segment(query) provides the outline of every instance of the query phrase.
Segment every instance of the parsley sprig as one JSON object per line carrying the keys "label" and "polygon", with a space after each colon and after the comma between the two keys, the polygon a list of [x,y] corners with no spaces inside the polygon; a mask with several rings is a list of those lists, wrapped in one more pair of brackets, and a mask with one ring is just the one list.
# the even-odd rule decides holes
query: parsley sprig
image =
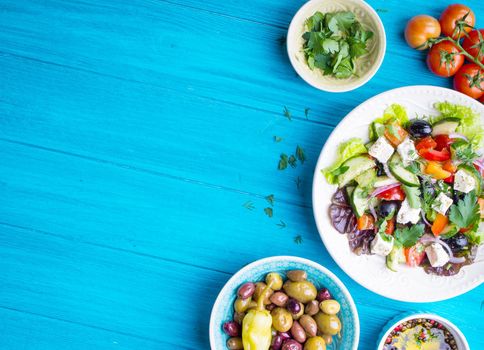
{"label": "parsley sprig", "polygon": [[414,225],[410,227],[405,227],[395,230],[395,239],[405,247],[410,247],[414,246],[423,234],[425,228],[423,224],[417,224],[419,225]]}
{"label": "parsley sprig", "polygon": [[461,228],[469,228],[473,229],[479,224],[480,218],[480,210],[476,195],[474,191],[470,191],[464,198],[459,200],[457,204],[453,204],[450,208],[450,212],[449,216],[449,220]]}
{"label": "parsley sprig", "polygon": [[318,11],[306,20],[306,27],[308,31],[303,34],[304,44],[303,48],[308,66],[312,69],[317,68],[321,70],[324,75],[331,75],[337,78],[347,78],[355,74],[357,58],[368,53],[367,45],[367,41],[372,38],[373,32],[365,30],[362,26],[356,19],[355,14],[349,11],[343,11],[324,14]]}

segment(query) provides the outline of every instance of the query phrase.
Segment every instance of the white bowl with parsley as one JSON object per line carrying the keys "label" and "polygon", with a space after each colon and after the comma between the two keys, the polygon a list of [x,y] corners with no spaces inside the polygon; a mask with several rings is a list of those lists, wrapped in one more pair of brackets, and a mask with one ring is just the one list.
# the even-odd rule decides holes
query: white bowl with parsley
{"label": "white bowl with parsley", "polygon": [[290,62],[300,77],[309,84],[321,90],[332,92],[346,92],[360,87],[372,78],[379,68],[384,58],[386,47],[386,39],[384,27],[378,15],[372,7],[362,0],[309,0],[296,14],[290,24],[287,37],[287,49]]}

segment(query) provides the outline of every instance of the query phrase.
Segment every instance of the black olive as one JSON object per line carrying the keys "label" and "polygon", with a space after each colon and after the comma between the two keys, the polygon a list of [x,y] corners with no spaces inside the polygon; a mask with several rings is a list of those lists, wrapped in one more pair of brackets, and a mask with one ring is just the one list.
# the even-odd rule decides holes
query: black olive
{"label": "black olive", "polygon": [[376,160],[377,168],[377,175],[378,177],[383,176],[387,175],[386,174],[386,172],[385,172],[383,163],[381,163],[377,161]]}
{"label": "black olive", "polygon": [[450,247],[453,251],[459,251],[468,246],[468,240],[467,238],[464,234],[460,233],[459,233],[447,240],[447,242]]}
{"label": "black olive", "polygon": [[400,201],[382,201],[379,207],[379,215],[382,217],[387,217],[392,211],[396,214],[399,208]]}
{"label": "black olive", "polygon": [[419,119],[410,122],[409,130],[411,135],[416,138],[420,138],[428,136],[432,133],[432,127],[427,121]]}

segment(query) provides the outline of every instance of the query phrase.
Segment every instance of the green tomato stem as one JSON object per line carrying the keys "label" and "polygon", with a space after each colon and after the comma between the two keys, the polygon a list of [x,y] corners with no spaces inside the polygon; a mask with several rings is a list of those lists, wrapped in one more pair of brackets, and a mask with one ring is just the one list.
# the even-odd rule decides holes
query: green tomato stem
{"label": "green tomato stem", "polygon": [[450,37],[447,37],[443,40],[441,41],[446,41],[446,40],[450,41],[455,44],[462,54],[468,58],[470,60],[476,64],[482,69],[484,69],[484,64],[483,64],[473,56],[466,51],[461,45],[459,41],[460,40],[456,40]]}

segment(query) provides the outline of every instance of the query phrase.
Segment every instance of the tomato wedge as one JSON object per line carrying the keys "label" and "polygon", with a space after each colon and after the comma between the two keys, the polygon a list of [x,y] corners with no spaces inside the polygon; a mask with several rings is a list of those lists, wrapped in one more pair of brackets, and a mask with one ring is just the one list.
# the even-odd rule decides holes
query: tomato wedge
{"label": "tomato wedge", "polygon": [[424,158],[427,160],[434,161],[445,161],[449,160],[451,155],[450,154],[449,149],[445,148],[440,151],[433,149],[423,149],[419,150],[419,154]]}
{"label": "tomato wedge", "polygon": [[437,144],[431,136],[427,136],[416,143],[415,148],[416,146],[417,151],[419,151],[422,149],[432,149],[436,147],[437,145]]}
{"label": "tomato wedge", "polygon": [[415,267],[420,265],[424,259],[426,255],[425,251],[425,247],[422,243],[418,242],[416,245],[409,248],[404,248],[404,252],[406,259],[406,264],[411,267]]}
{"label": "tomato wedge", "polygon": [[434,148],[439,151],[447,148],[455,141],[447,135],[442,134],[434,137],[434,141],[436,142],[436,146]]}
{"label": "tomato wedge", "polygon": [[446,216],[439,213],[438,213],[432,225],[431,230],[435,237],[439,236],[448,223],[449,220]]}
{"label": "tomato wedge", "polygon": [[452,175],[444,179],[443,180],[443,181],[449,184],[453,184],[454,183],[454,179],[455,177],[456,176]]}
{"label": "tomato wedge", "polygon": [[393,146],[396,147],[406,138],[408,134],[406,130],[401,126],[398,120],[393,119],[393,120],[388,121],[385,127],[384,135]]}
{"label": "tomato wedge", "polygon": [[377,195],[376,197],[380,199],[387,200],[396,200],[403,201],[405,198],[405,194],[400,185],[399,187],[394,187]]}

